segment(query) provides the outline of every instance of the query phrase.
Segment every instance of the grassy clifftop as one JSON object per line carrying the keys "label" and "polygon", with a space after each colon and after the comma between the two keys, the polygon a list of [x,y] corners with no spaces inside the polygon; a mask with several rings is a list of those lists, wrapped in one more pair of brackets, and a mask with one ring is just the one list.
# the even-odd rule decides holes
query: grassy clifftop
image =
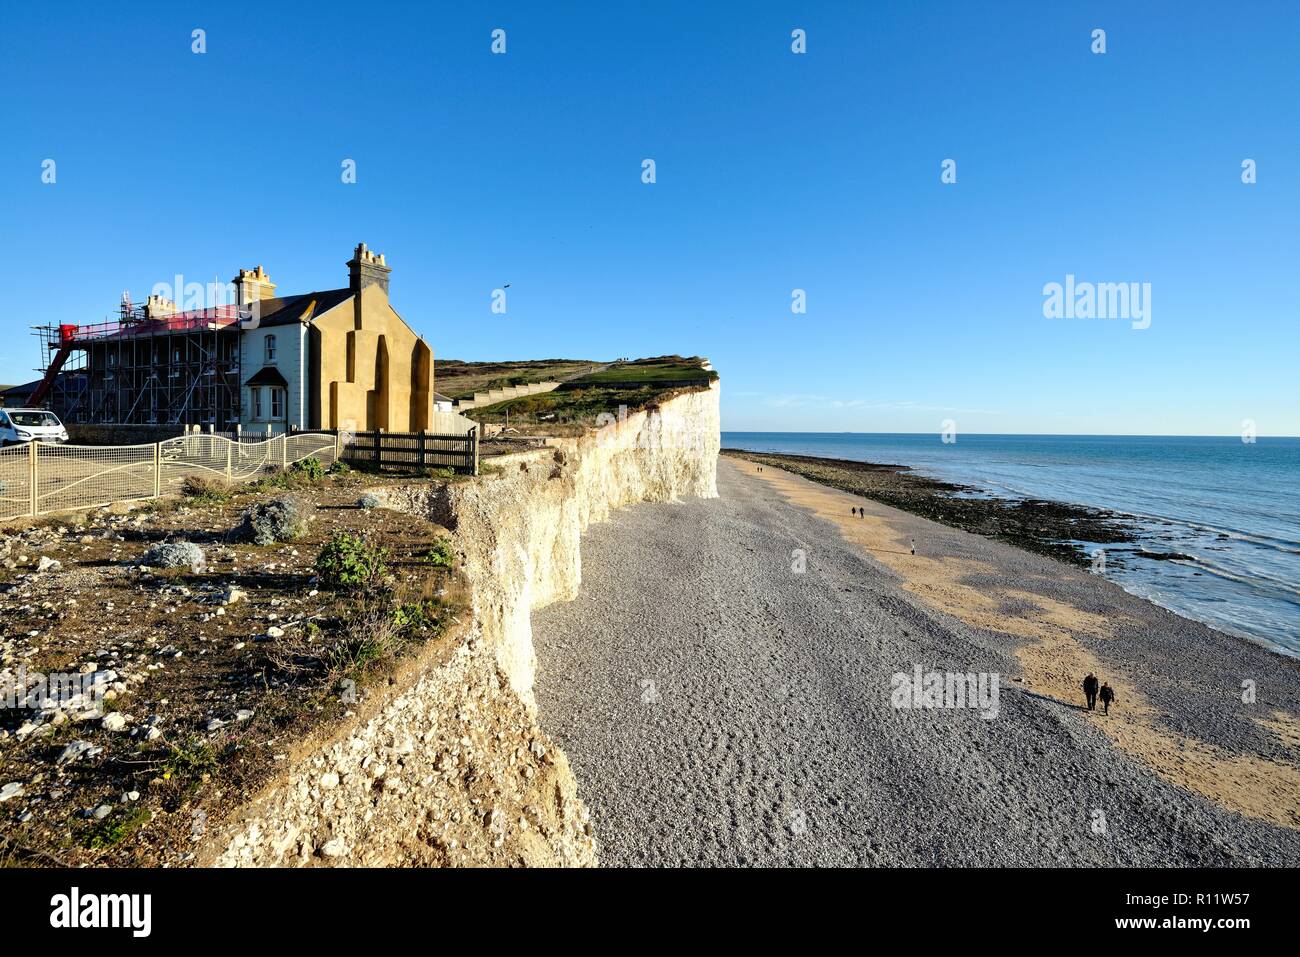
{"label": "grassy clifftop", "polygon": [[673,355],[610,363],[591,373],[570,379],[554,391],[509,400],[471,411],[471,417],[485,423],[506,423],[523,431],[563,431],[592,427],[601,413],[619,414],[620,407],[634,412],[678,392],[707,387],[717,376],[704,358]]}

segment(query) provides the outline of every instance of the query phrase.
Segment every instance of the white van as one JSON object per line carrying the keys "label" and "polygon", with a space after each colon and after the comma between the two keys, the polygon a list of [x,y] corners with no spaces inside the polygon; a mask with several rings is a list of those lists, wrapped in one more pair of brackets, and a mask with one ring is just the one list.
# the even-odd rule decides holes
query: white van
{"label": "white van", "polygon": [[0,446],[6,446],[33,441],[63,443],[68,441],[68,434],[63,424],[54,413],[41,409],[0,409]]}

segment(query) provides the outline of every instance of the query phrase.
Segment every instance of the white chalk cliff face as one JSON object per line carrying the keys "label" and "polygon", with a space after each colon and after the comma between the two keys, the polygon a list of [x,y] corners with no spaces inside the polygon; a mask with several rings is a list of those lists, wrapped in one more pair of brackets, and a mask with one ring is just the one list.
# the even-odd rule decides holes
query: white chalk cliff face
{"label": "white chalk cliff face", "polygon": [[472,620],[452,658],[420,674],[408,688],[346,729],[301,758],[198,858],[223,865],[398,864],[493,864],[582,865],[596,863],[595,843],[566,758],[536,724],[533,688],[536,667],[531,628],[532,609],[577,596],[581,581],[581,535],[590,524],[607,519],[613,510],[631,503],[717,496],[716,471],[720,445],[719,384],[709,389],[675,396],[653,409],[626,414],[597,432],[543,449],[492,459],[488,473],[471,482],[378,489],[391,507],[426,516],[454,530],[460,566],[470,585]]}
{"label": "white chalk cliff face", "polygon": [[716,472],[720,445],[718,383],[708,390],[676,396],[657,408],[622,416],[596,433],[542,452],[518,454],[498,461],[504,471],[496,480],[452,488],[449,504],[465,554],[465,569],[472,581],[476,615],[495,645],[498,663],[516,692],[531,706],[536,663],[531,634],[531,610],[556,601],[576,598],[581,581],[580,536],[590,524],[606,520],[614,509],[636,502],[675,500],[684,496],[717,497]]}

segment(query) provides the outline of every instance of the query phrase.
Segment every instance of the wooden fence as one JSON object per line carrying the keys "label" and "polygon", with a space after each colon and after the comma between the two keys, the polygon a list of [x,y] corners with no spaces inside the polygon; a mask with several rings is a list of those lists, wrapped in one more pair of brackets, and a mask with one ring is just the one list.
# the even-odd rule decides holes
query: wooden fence
{"label": "wooden fence", "polygon": [[344,437],[340,458],[351,465],[364,467],[410,469],[414,470],[451,468],[457,472],[471,475],[478,474],[479,440],[477,427],[460,434],[412,433],[397,433],[380,430],[350,433]]}

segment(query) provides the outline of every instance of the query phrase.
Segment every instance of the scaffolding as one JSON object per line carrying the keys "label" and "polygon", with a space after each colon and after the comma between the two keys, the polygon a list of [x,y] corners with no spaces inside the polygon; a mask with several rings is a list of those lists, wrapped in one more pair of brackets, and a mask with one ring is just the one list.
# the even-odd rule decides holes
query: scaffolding
{"label": "scaffolding", "polygon": [[33,396],[32,405],[44,402],[66,422],[98,424],[177,424],[210,426],[217,431],[230,430],[240,419],[240,388],[239,311],[235,305],[151,317],[145,304],[134,304],[125,295],[117,319],[94,325],[33,326],[41,345],[43,381]]}

